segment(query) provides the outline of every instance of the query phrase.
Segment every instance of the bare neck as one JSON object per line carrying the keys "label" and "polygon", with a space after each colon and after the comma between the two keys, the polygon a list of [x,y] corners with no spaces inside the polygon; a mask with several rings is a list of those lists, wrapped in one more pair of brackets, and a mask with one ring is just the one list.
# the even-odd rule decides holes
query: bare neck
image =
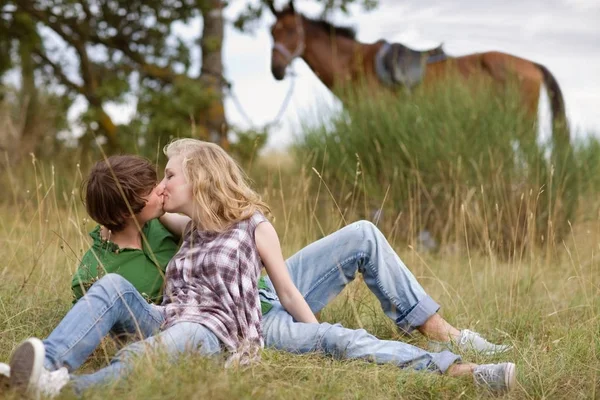
{"label": "bare neck", "polygon": [[305,41],[306,47],[302,57],[305,61],[324,84],[331,90],[336,86],[358,81],[362,75],[366,72],[365,69],[369,69],[367,54],[373,46],[378,45],[365,44],[344,36],[337,36],[318,27],[313,26],[311,22],[304,20]]}
{"label": "bare neck", "polygon": [[112,232],[103,226],[101,229],[101,237],[105,240],[112,242],[119,246],[119,248],[139,249],[143,249],[142,239],[140,229],[144,225],[142,224],[138,225],[132,217],[128,222],[124,229],[118,232]]}

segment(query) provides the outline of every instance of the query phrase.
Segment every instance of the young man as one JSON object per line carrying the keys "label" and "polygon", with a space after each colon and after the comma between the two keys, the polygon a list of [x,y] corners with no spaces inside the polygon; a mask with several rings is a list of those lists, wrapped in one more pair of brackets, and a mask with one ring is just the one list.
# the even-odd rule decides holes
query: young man
{"label": "young man", "polygon": [[[85,253],[73,278],[71,286],[76,301],[81,298],[94,282],[108,273],[117,273],[133,284],[136,288],[149,302],[160,304],[165,270],[169,261],[178,249],[178,239],[161,224],[157,218],[162,215],[162,195],[153,192],[157,186],[157,175],[153,166],[145,159],[132,156],[111,156],[108,162],[99,162],[94,165],[84,183],[86,209],[90,217],[99,224],[90,233],[92,244],[89,250]],[[127,217],[134,214],[136,218]]]}
{"label": "young man", "polygon": [[[131,156],[120,156],[100,163],[91,171],[86,190],[86,206],[90,215],[101,225],[92,232],[94,243],[84,258],[72,284],[76,297],[85,293],[46,340],[28,339],[16,349],[11,359],[11,385],[52,396],[57,394],[69,381],[77,392],[115,378],[98,373],[84,376],[70,376],[68,372],[76,370],[99,344],[102,338],[110,332],[133,334],[143,339],[157,333],[164,320],[163,308],[147,303],[159,299],[165,265],[176,250],[176,238],[154,219],[163,214],[161,188],[156,186],[156,174],[150,162]],[[307,247],[286,261],[294,282],[316,314],[361,271],[366,283],[379,299],[386,314],[395,321],[400,330],[409,332],[415,329],[446,347],[458,350],[472,349],[491,354],[506,351],[508,346],[493,345],[469,330],[458,331],[437,314],[438,306],[427,294],[393,251],[379,230],[369,222],[357,222]],[[459,363],[460,357],[447,350],[434,353],[397,341],[379,340],[363,330],[350,330],[337,325],[297,323],[281,306],[269,280],[265,278],[261,280],[260,296],[263,313],[263,333],[266,346],[297,353],[316,351],[347,358],[367,358],[378,362],[457,375],[472,375],[476,383],[497,393],[507,392],[515,385],[515,367],[512,363],[480,365]],[[162,220],[178,237],[188,221],[181,216],[166,215]],[[127,359],[132,355],[123,349],[116,358]],[[123,200],[116,199],[117,192]]]}

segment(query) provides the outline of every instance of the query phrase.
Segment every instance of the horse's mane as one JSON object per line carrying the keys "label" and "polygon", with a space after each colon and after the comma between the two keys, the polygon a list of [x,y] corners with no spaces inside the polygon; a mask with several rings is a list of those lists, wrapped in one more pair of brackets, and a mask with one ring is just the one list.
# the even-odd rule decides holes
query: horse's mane
{"label": "horse's mane", "polygon": [[[335,32],[335,35],[355,40],[356,38],[356,32],[355,28],[351,27],[337,26],[330,22],[326,20],[322,19],[316,19],[310,18],[302,14],[300,14],[303,18],[309,22],[314,26],[326,31],[328,33]],[[296,13],[293,9],[288,6],[281,11],[277,13],[279,17],[280,16],[284,16],[288,14],[294,14]]]}

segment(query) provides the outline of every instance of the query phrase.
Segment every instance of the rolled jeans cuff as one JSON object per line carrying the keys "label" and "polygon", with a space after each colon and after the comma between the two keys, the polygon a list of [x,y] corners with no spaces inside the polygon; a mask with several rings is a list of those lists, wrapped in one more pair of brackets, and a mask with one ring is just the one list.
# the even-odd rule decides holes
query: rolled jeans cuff
{"label": "rolled jeans cuff", "polygon": [[430,296],[426,296],[417,303],[409,313],[404,316],[401,320],[397,321],[397,324],[400,329],[406,333],[409,333],[418,327],[423,325],[426,321],[440,309],[440,305],[435,302]]}
{"label": "rolled jeans cuff", "polygon": [[461,361],[461,357],[449,351],[445,350],[439,353],[431,353],[433,356],[433,361],[441,373],[445,374],[448,368],[453,364]]}

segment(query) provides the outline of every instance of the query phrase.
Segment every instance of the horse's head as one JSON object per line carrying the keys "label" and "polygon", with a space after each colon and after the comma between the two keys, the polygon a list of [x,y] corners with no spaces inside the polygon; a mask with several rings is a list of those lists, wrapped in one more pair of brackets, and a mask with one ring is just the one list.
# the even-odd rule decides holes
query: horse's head
{"label": "horse's head", "polygon": [[273,38],[273,44],[271,60],[271,70],[273,75],[276,80],[281,80],[284,78],[286,69],[293,59],[303,55],[305,48],[305,35],[302,15],[295,12],[292,1],[289,6],[282,11],[278,12],[271,8],[274,13],[276,20],[271,29],[271,33]]}

